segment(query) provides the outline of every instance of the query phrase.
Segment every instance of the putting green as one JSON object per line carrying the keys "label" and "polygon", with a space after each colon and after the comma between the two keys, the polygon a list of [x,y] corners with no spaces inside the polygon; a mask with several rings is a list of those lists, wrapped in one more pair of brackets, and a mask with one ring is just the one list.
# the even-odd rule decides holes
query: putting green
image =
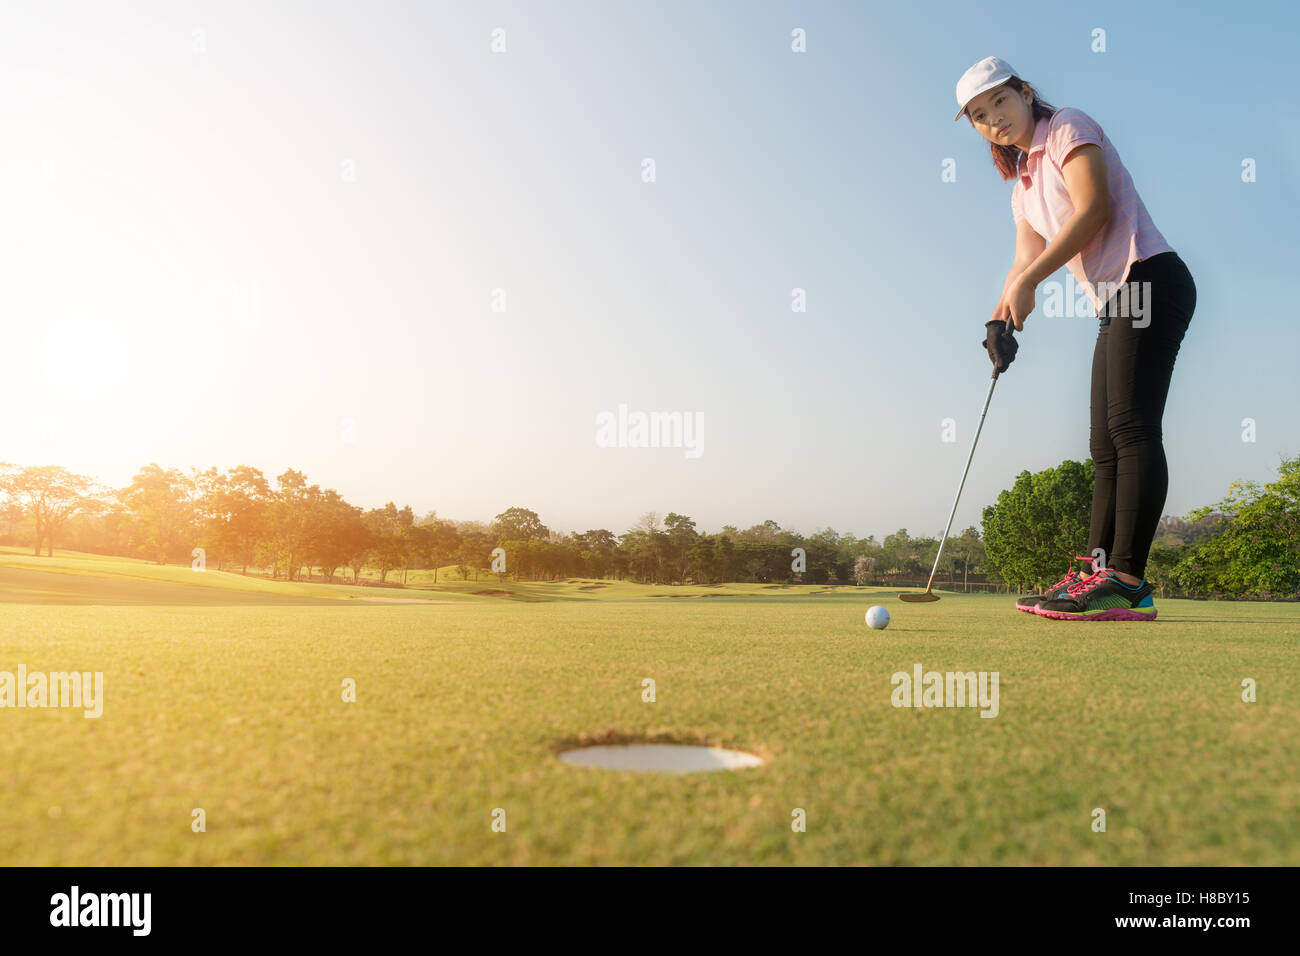
{"label": "putting green", "polygon": [[[451,604],[365,605],[320,585],[321,604],[276,604],[274,594],[307,586],[268,583],[264,602],[187,605],[147,592],[151,605],[0,602],[0,671],[103,671],[103,717],[89,720],[73,709],[0,709],[0,761],[8,770],[0,830],[0,864],[1151,864],[1300,864],[1300,670],[1295,665],[1300,605],[1161,601],[1157,623],[1060,623],[1017,612],[1009,596],[946,594],[936,604],[904,605],[895,591],[749,585],[677,588],[575,580],[548,584],[465,582],[422,596]],[[733,773],[621,773],[567,765],[557,754],[572,747],[635,742],[700,744],[754,753],[765,765]],[[983,719],[978,708],[895,708],[891,674],[924,671],[999,673],[998,716]],[[862,613],[874,603],[894,617],[884,632],[867,629]],[[119,593],[157,583],[121,576]],[[1257,703],[1240,699],[1246,678],[1256,681]],[[71,591],[87,586],[70,570],[60,575]],[[204,810],[206,833],[191,830],[195,808]],[[1092,830],[1096,808],[1106,811],[1106,832]],[[355,681],[356,703],[341,700],[347,680]],[[472,594],[489,588],[508,591],[506,598]]]}

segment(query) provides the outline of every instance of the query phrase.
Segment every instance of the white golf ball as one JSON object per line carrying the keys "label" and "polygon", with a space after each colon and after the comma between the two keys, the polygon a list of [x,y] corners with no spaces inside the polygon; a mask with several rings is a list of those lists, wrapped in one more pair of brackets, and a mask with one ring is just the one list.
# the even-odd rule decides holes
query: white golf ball
{"label": "white golf ball", "polygon": [[873,629],[885,629],[889,624],[891,619],[888,610],[881,606],[873,606],[866,613],[866,623]]}

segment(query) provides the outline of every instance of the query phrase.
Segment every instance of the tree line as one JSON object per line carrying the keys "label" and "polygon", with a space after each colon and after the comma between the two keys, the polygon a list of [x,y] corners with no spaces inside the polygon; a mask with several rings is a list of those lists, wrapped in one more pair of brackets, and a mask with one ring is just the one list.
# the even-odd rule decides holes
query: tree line
{"label": "tree line", "polygon": [[[1253,481],[1234,482],[1223,500],[1194,510],[1184,518],[1165,516],[1160,523],[1144,574],[1160,596],[1273,600],[1300,599],[1300,457],[1282,457],[1276,480],[1262,485]],[[984,509],[982,524],[989,571],[1029,592],[1060,579],[1073,556],[1087,554],[1094,476],[1093,461],[1069,462],[1037,473],[1021,472],[1012,488],[1000,493],[996,502]]]}
{"label": "tree line", "polygon": [[[291,468],[270,482],[256,467],[184,472],[151,464],[141,469],[126,488],[110,489],[58,466],[0,465],[0,541],[26,544],[51,556],[55,546],[96,553],[144,557],[159,563],[188,563],[199,553],[210,567],[292,580],[359,580],[366,569],[382,584],[406,582],[410,571],[454,567],[463,578],[488,572],[522,581],[574,576],[624,579],[650,584],[741,582],[875,584],[928,576],[940,542],[934,537],[913,537],[903,528],[879,541],[824,529],[805,536],[769,520],[744,530],[727,524],[717,533],[702,533],[686,514],[646,512],[634,527],[618,535],[605,528],[563,533],[546,528],[535,511],[512,506],[488,522],[441,520],[434,511],[418,517],[410,505],[363,509]],[[1148,562],[1147,576],[1162,596],[1292,599],[1300,595],[1300,456],[1282,461],[1277,482],[1234,482],[1226,499],[1181,518],[1164,517]],[[1060,578],[1072,559],[1087,549],[1094,472],[1092,462],[1068,462],[1035,474],[1025,471],[983,511],[981,528],[969,527],[947,541],[936,582],[991,581],[1029,592]]]}
{"label": "tree line", "polygon": [[[605,528],[564,534],[547,528],[530,508],[509,507],[489,523],[440,520],[434,511],[418,517],[410,505],[365,510],[346,501],[337,491],[311,484],[303,473],[290,468],[272,481],[251,466],[184,472],[150,463],[123,489],[104,488],[61,467],[0,465],[0,541],[30,544],[35,554],[53,555],[54,547],[149,559],[159,563],[190,563],[198,548],[207,566],[246,574],[251,571],[286,580],[360,578],[366,568],[387,584],[391,574],[404,584],[411,570],[432,569],[454,566],[463,577],[505,566],[503,573],[517,580],[578,576],[625,579],[652,584],[750,582],[871,583],[889,576],[928,574],[938,546],[937,538],[912,538],[904,528],[880,541],[825,529],[806,536],[769,520],[745,530],[728,525],[716,534],[701,533],[686,515],[646,513],[634,527],[618,535]],[[944,554],[945,574],[982,576],[985,562],[979,533],[973,526],[949,541]]]}

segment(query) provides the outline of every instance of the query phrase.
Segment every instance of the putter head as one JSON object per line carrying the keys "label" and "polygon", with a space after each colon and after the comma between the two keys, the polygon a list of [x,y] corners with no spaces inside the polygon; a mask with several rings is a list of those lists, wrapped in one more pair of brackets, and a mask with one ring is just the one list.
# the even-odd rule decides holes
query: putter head
{"label": "putter head", "polygon": [[901,601],[912,603],[929,603],[939,601],[939,596],[935,595],[929,591],[921,593],[906,593],[898,595]]}

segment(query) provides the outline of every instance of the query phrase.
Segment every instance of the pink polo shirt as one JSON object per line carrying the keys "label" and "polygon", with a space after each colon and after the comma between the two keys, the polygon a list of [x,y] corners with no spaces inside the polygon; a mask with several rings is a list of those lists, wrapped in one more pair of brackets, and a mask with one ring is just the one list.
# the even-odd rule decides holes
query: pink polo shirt
{"label": "pink polo shirt", "polygon": [[1172,249],[1153,223],[1113,144],[1093,119],[1077,108],[1060,108],[1049,118],[1038,120],[1031,148],[1020,160],[1018,181],[1012,190],[1013,223],[1025,219],[1049,244],[1075,211],[1061,170],[1069,153],[1082,144],[1092,143],[1101,146],[1106,168],[1111,207],[1110,219],[1066,265],[1093,304],[1098,317],[1117,288],[1126,280],[1132,263]]}

